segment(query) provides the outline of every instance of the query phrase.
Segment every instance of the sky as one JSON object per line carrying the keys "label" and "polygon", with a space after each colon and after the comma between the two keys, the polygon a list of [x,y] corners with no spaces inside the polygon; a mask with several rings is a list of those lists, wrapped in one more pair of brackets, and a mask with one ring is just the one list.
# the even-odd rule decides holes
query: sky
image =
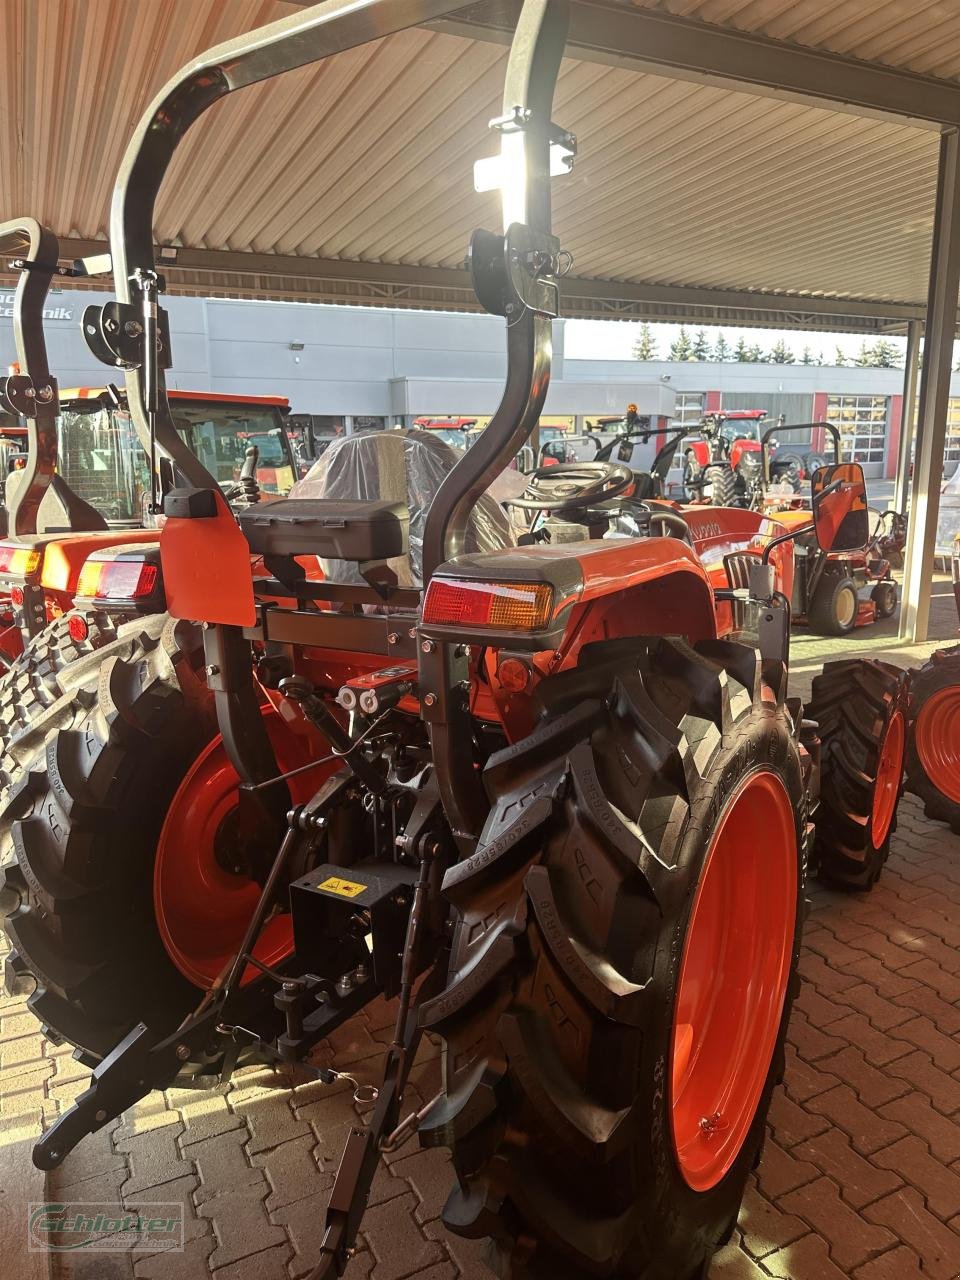
{"label": "sky", "polygon": [[[748,345],[759,344],[766,352],[781,338],[799,361],[804,347],[809,347],[815,358],[820,357],[825,364],[834,364],[837,346],[851,362],[858,352],[865,335],[868,345],[875,341],[872,335],[842,334],[761,328],[746,328],[719,326],[704,326],[711,345],[722,331],[731,350],[742,335]],[[577,359],[631,359],[633,346],[640,334],[641,322],[568,319],[565,324],[565,355]],[[676,324],[651,323],[650,328],[658,347],[658,358],[667,359],[669,346],[679,332]],[[903,363],[906,338],[892,336],[888,339],[898,350]],[[687,325],[687,331],[691,338],[699,326]]]}

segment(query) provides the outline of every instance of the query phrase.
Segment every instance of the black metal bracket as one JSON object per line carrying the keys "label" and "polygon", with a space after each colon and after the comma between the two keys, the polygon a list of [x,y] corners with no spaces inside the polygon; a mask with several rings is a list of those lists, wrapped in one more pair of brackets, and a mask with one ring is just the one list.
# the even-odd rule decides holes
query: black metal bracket
{"label": "black metal bracket", "polygon": [[0,378],[0,404],[4,405],[12,413],[29,418],[37,418],[38,410],[45,409],[52,415],[58,412],[59,404],[57,380],[51,376],[47,377],[38,386],[29,374],[10,374]]}
{"label": "black metal bracket", "polygon": [[558,275],[562,274],[564,256],[557,237],[524,224],[513,223],[503,236],[481,229],[473,232],[468,253],[468,263],[475,292],[484,310],[513,320],[525,309],[552,319],[560,314]]}
{"label": "black metal bracket", "polygon": [[[146,360],[143,343],[144,328],[141,308],[137,304],[111,301],[102,305],[92,304],[85,308],[82,320],[82,330],[87,345],[92,354],[104,364],[126,370],[140,369]],[[163,308],[157,307],[157,361],[159,366],[165,369],[172,365],[168,315]]]}

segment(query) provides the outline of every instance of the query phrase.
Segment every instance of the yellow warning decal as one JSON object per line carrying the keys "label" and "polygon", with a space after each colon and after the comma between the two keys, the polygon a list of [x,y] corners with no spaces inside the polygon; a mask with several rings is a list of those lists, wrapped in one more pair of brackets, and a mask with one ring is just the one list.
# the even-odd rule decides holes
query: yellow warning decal
{"label": "yellow warning decal", "polygon": [[367,885],[335,877],[330,877],[316,887],[331,893],[348,898],[356,897],[366,889]]}

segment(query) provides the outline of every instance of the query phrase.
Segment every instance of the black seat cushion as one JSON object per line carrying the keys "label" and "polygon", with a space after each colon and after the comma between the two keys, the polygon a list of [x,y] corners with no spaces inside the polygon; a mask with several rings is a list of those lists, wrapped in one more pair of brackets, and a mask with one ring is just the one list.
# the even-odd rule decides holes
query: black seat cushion
{"label": "black seat cushion", "polygon": [[405,555],[408,544],[408,510],[404,504],[387,501],[356,501],[329,499],[285,499],[281,498],[252,507],[239,515],[239,523],[253,553],[269,555],[315,555],[331,559],[363,562]]}

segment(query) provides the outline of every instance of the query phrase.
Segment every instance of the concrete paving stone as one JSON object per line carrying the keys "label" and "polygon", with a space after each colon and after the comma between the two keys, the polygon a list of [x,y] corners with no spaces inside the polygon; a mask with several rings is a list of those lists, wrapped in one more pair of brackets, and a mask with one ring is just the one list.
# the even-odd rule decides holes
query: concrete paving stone
{"label": "concrete paving stone", "polygon": [[252,1153],[264,1151],[293,1139],[311,1136],[312,1132],[308,1118],[294,1113],[291,1103],[293,1096],[288,1089],[271,1093],[267,1092],[235,1103],[231,1098],[231,1105],[245,1119],[250,1131],[248,1150]]}
{"label": "concrete paving stone", "polygon": [[126,1196],[135,1195],[149,1188],[158,1186],[195,1173],[195,1167],[192,1160],[181,1157],[177,1140],[182,1130],[182,1124],[177,1117],[176,1122],[162,1126],[155,1126],[117,1141],[118,1150],[126,1154],[129,1164],[129,1178],[125,1181],[123,1189]]}
{"label": "concrete paving stone", "polygon": [[[322,1226],[329,1197],[329,1187],[304,1199],[284,1205],[273,1214],[271,1220],[283,1227],[292,1246],[292,1254],[286,1265],[286,1276],[299,1277],[311,1271],[319,1262],[322,1237]],[[353,1276],[360,1280],[370,1274],[374,1264],[374,1259],[365,1246],[365,1236],[362,1232],[357,1243],[358,1253],[348,1265],[344,1278]]]}
{"label": "concrete paving stone", "polygon": [[843,1271],[848,1272],[873,1256],[896,1244],[896,1237],[884,1228],[868,1223],[842,1200],[839,1186],[828,1177],[823,1177],[779,1198],[778,1207],[803,1219],[824,1239],[829,1238],[829,1251],[832,1261]]}
{"label": "concrete paving stone", "polygon": [[266,1186],[262,1170],[252,1167],[245,1150],[246,1128],[225,1131],[188,1147],[185,1151],[195,1163],[202,1182],[196,1197],[197,1205],[201,1204],[225,1187],[233,1192],[245,1187],[257,1189]]}
{"label": "concrete paving stone", "polygon": [[811,982],[822,995],[832,998],[852,985],[850,976],[842,973],[828,965],[821,955],[805,948],[801,953],[798,970],[805,981]]}
{"label": "concrete paving stone", "polygon": [[909,975],[927,985],[949,1004],[956,1004],[960,999],[960,976],[949,972],[934,960],[929,958],[923,958],[900,972],[905,976]]}
{"label": "concrete paving stone", "polygon": [[[933,936],[902,925],[897,932],[902,936],[903,942],[896,941],[886,933],[872,927],[858,938],[856,945],[872,957],[887,970],[897,973],[915,962],[919,954],[925,954],[927,945],[934,941]],[[870,981],[870,977],[864,973],[865,980]]]}
{"label": "concrete paving stone", "polygon": [[915,1136],[909,1136],[874,1154],[873,1161],[883,1168],[892,1170],[901,1178],[918,1189],[925,1199],[928,1208],[945,1222],[960,1214],[960,1167],[952,1169],[932,1155],[923,1141]]}
{"label": "concrete paving stone", "polygon": [[455,1179],[449,1152],[443,1149],[419,1150],[414,1142],[407,1146],[407,1155],[391,1164],[391,1173],[396,1177],[404,1180],[414,1191],[418,1199],[414,1217],[421,1223],[433,1220],[441,1214]]}
{"label": "concrete paving stone", "polygon": [[952,946],[960,945],[960,927],[937,909],[941,902],[936,896],[924,894],[920,900],[915,899],[910,902],[901,902],[897,909],[898,916],[903,922],[925,930]]}
{"label": "concrete paving stone", "polygon": [[831,1258],[828,1243],[821,1236],[811,1233],[777,1251],[763,1260],[763,1267],[779,1280],[847,1280],[849,1273],[837,1266]]}
{"label": "concrete paving stone", "polygon": [[905,1187],[866,1208],[864,1214],[869,1220],[887,1227],[902,1241],[915,1251],[922,1261],[923,1272],[934,1280],[955,1280],[960,1269],[960,1236],[937,1218],[927,1209],[919,1192],[912,1188]]}
{"label": "concrete paving stone", "polygon": [[376,1055],[382,1058],[384,1051],[383,1043],[373,1038],[369,1028],[362,1019],[352,1018],[328,1037],[332,1059],[340,1069],[348,1068],[350,1064],[362,1061]]}
{"label": "concrete paving stone", "polygon": [[849,1138],[837,1128],[832,1128],[793,1148],[792,1155],[805,1166],[809,1164],[830,1177],[839,1187],[842,1198],[856,1209],[860,1209],[865,1205],[896,1189],[902,1183],[895,1166],[875,1167],[880,1157],[875,1154],[869,1161],[855,1150]]}
{"label": "concrete paving stone", "polygon": [[115,1121],[88,1135],[65,1157],[62,1164],[49,1175],[50,1186],[56,1188],[58,1194],[104,1172],[116,1169],[126,1171],[128,1167],[128,1156],[116,1148],[115,1137],[121,1122]]}
{"label": "concrete paving stone", "polygon": [[867,1060],[875,1066],[882,1067],[893,1060],[910,1052],[910,1043],[899,1036],[902,1028],[898,1027],[889,1033],[879,1030],[862,1014],[851,1013],[832,1025],[832,1033],[837,1037],[842,1037],[841,1048],[850,1043],[860,1049]]}
{"label": "concrete paving stone", "polygon": [[759,1189],[769,1200],[776,1201],[782,1195],[820,1177],[821,1170],[814,1165],[796,1156],[797,1147],[790,1152],[779,1145],[768,1131],[758,1172]]}
{"label": "concrete paving stone", "polygon": [[914,1252],[902,1245],[874,1259],[860,1267],[854,1273],[855,1280],[929,1280],[929,1273],[921,1269],[920,1261]]}
{"label": "concrete paving stone", "polygon": [[950,1004],[943,1000],[931,989],[919,984],[917,989],[897,1001],[891,1002],[891,1009],[902,1007],[908,1010],[912,1017],[922,1016],[928,1018],[944,1035],[955,1036],[960,1030],[960,1005]]}
{"label": "concrete paving stone", "polygon": [[911,1085],[876,1068],[867,1061],[859,1048],[850,1045],[837,1054],[823,1061],[821,1065],[852,1088],[864,1105],[874,1108],[910,1091]]}
{"label": "concrete paving stone", "polygon": [[26,1008],[23,998],[5,998],[0,1003],[0,1037],[5,1043],[16,1038],[33,1034],[38,1031],[40,1025],[36,1016]]}
{"label": "concrete paving stone", "polygon": [[960,951],[956,946],[950,945],[935,935],[929,934],[911,941],[905,948],[914,958],[931,960],[947,973],[956,977],[960,972]]}
{"label": "concrete paving stone", "polygon": [[940,1000],[929,988],[921,988],[920,984],[902,997],[904,1003],[900,1004],[880,996],[874,988],[865,982],[859,982],[832,997],[837,1005],[863,1015],[871,1025],[881,1031],[889,1032],[921,1011],[919,1005],[910,1004],[912,999],[921,996],[924,1000],[928,997]]}
{"label": "concrete paving stone", "polygon": [[797,1050],[798,1054],[807,1061],[816,1064],[821,1060],[834,1054],[845,1047],[846,1040],[839,1038],[833,1033],[833,1028],[838,1024],[831,1024],[831,1031],[827,1033],[814,1026],[804,1014],[798,1011],[791,1016],[788,1033],[789,1041]]}
{"label": "concrete paving stone", "polygon": [[926,1143],[935,1157],[950,1164],[960,1158],[960,1126],[947,1120],[932,1107],[928,1099],[918,1092],[914,1092],[883,1106],[880,1111],[883,1116],[904,1126],[907,1132],[919,1137]]}
{"label": "concrete paving stone", "polygon": [[44,1059],[46,1042],[38,1027],[35,1034],[23,1036],[13,1039],[0,1041],[0,1071],[7,1079],[18,1071],[35,1069],[44,1064]]}
{"label": "concrete paving stone", "polygon": [[67,1274],[70,1280],[133,1280],[135,1275],[134,1264],[143,1255],[127,1252],[99,1252],[85,1256],[79,1252],[69,1256],[68,1270],[63,1270],[65,1255],[55,1254],[51,1259],[52,1280],[59,1280]]}
{"label": "concrete paving stone", "polygon": [[[8,1097],[18,1093],[39,1091],[46,1092],[44,1086],[54,1077],[54,1064],[48,1060],[29,1064],[18,1064],[0,1071],[0,1094]],[[80,1082],[63,1086],[63,1090],[73,1090],[74,1094],[81,1091]],[[53,1094],[52,1089],[47,1096]]]}
{"label": "concrete paving stone", "polygon": [[285,1280],[289,1273],[287,1268],[295,1253],[290,1243],[286,1241],[217,1268],[212,1274],[214,1280]]}
{"label": "concrete paving stone", "polygon": [[769,1280],[769,1273],[760,1267],[742,1248],[740,1234],[736,1232],[729,1244],[715,1254],[708,1275],[708,1280]]}
{"label": "concrete paving stone", "polygon": [[782,1089],[778,1089],[774,1094],[768,1117],[775,1139],[786,1149],[827,1129],[830,1125],[826,1120],[797,1105]]}
{"label": "concrete paving stone", "polygon": [[823,1028],[828,1027],[830,1023],[845,1015],[846,1009],[841,1005],[821,995],[815,985],[809,981],[804,981],[794,1004],[794,1011],[801,1011],[814,1027]]}
{"label": "concrete paving stone", "polygon": [[818,1066],[812,1065],[799,1056],[794,1046],[788,1042],[786,1046],[786,1067],[784,1080],[787,1091],[794,1100],[802,1104],[811,1097],[824,1092],[840,1083],[839,1078]]}
{"label": "concrete paving stone", "polygon": [[761,1259],[808,1233],[810,1228],[807,1222],[785,1211],[762,1195],[752,1177],[748,1183],[738,1220],[738,1226],[743,1238],[744,1247],[755,1259]]}
{"label": "concrete paving stone", "polygon": [[270,1187],[270,1192],[265,1202],[266,1209],[269,1214],[293,1201],[306,1198],[320,1189],[321,1177],[326,1184],[332,1180],[332,1170],[324,1176],[313,1153],[317,1143],[313,1131],[308,1129],[308,1135],[279,1145],[268,1150],[249,1154],[252,1164],[263,1172]]}
{"label": "concrete paving stone", "polygon": [[848,1134],[856,1150],[866,1156],[906,1134],[908,1130],[889,1109],[901,1106],[904,1099],[899,1099],[890,1104],[879,1114],[864,1106],[848,1086],[842,1085],[810,1100],[807,1104],[809,1110],[827,1119]]}
{"label": "concrete paving stone", "polygon": [[138,1210],[150,1203],[174,1203],[182,1205],[184,1217],[184,1244],[202,1236],[212,1237],[212,1228],[208,1220],[197,1217],[194,1208],[193,1197],[199,1182],[195,1174],[165,1184],[159,1188],[149,1190],[139,1195],[123,1195],[122,1200],[125,1208]]}
{"label": "concrete paving stone", "polygon": [[948,1116],[954,1115],[960,1108],[960,1080],[942,1070],[929,1055],[918,1050],[914,1053],[898,1059],[889,1065],[888,1070],[896,1076],[914,1086],[926,1095],[937,1110]]}
{"label": "concrete paving stone", "polygon": [[203,1235],[190,1241],[182,1252],[158,1253],[135,1259],[134,1264],[135,1280],[196,1280],[208,1274],[208,1259],[215,1249],[217,1242],[213,1235]]}
{"label": "concrete paving stone", "polygon": [[117,1133],[117,1141],[120,1145],[129,1138],[160,1128],[175,1125],[183,1126],[179,1113],[169,1107],[163,1093],[153,1092],[143,1099],[133,1108],[123,1114],[120,1127]]}
{"label": "concrete paving stone", "polygon": [[937,1023],[926,1016],[918,1016],[896,1028],[896,1035],[901,1042],[907,1042],[915,1048],[927,1053],[938,1065],[942,1070],[952,1073],[960,1070],[960,1037],[947,1027]]}
{"label": "concrete paving stone", "polygon": [[[815,934],[806,944],[809,949],[821,955],[828,964],[842,973],[858,972],[870,958],[867,953],[852,945],[839,939],[828,927],[822,934]],[[827,909],[833,911],[833,903]]]}
{"label": "concrete paving stone", "polygon": [[269,1189],[264,1176],[258,1170],[259,1185],[246,1185],[236,1190],[221,1190],[198,1205],[197,1213],[203,1218],[209,1219],[217,1239],[217,1246],[209,1258],[209,1266],[213,1269],[238,1261],[250,1254],[263,1251],[286,1242],[287,1237],[282,1227],[271,1222],[262,1203]]}
{"label": "concrete paving stone", "polygon": [[222,1133],[244,1127],[244,1118],[234,1113],[229,1107],[226,1095],[215,1091],[177,1089],[166,1091],[170,1106],[179,1112],[184,1124],[184,1129],[181,1139],[181,1146],[185,1149],[191,1145]]}
{"label": "concrete paving stone", "polygon": [[368,1210],[364,1222],[364,1235],[376,1261],[370,1280],[396,1280],[424,1267],[446,1261],[446,1252],[438,1242],[428,1239],[420,1230],[414,1218],[414,1211],[418,1202],[416,1194],[409,1192]]}

